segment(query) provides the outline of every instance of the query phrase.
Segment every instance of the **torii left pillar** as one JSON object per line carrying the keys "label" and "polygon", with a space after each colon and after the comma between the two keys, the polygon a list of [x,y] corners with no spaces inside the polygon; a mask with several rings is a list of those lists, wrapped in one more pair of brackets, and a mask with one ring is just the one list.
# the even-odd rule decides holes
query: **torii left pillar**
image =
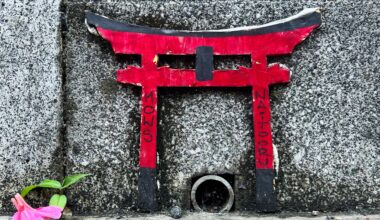
{"label": "torii left pillar", "polygon": [[[276,197],[273,184],[274,174],[274,165],[270,109],[269,86],[278,83],[285,83],[289,81],[289,70],[280,66],[279,64],[267,65],[267,56],[290,54],[295,46],[303,40],[317,27],[321,24],[321,17],[318,9],[306,9],[297,15],[261,26],[256,26],[214,31],[182,31],[164,30],[116,22],[90,12],[86,12],[86,23],[91,33],[98,34],[111,43],[113,49],[116,54],[142,54],[141,67],[129,67],[117,71],[117,81],[121,83],[130,84],[142,87],[141,114],[140,158],[140,166],[138,184],[138,205],[141,211],[155,211],[157,207],[156,200],[157,183],[156,178],[157,106],[157,87],[252,87],[252,92],[256,177],[256,200],[257,210],[263,212],[272,212],[276,210]],[[251,55],[252,66],[248,68],[241,67],[237,70],[213,70],[213,55]],[[177,55],[196,54],[196,69],[172,69],[166,66],[162,67],[157,67],[157,60],[160,54],[172,54]]]}

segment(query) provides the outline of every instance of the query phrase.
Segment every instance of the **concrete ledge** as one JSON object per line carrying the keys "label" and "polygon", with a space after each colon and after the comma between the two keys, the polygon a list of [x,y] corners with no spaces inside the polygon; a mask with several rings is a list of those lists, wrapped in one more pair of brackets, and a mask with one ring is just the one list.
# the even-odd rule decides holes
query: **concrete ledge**
{"label": "concrete ledge", "polygon": [[[181,220],[200,220],[198,219],[207,220],[266,220],[280,220],[284,219],[284,217],[272,216],[264,216],[260,215],[254,216],[243,216],[235,214],[231,214],[225,215],[227,214],[219,215],[221,214],[201,213],[196,214],[192,213],[181,218]],[[316,220],[372,220],[376,219],[376,220],[380,219],[380,215],[367,215],[369,216],[361,215],[320,215],[322,216],[311,217],[313,216],[307,217],[302,217],[298,216],[290,217],[285,217],[287,219],[296,220],[304,220],[302,219],[309,220],[309,219]],[[77,217],[72,219],[99,220],[127,219],[140,220],[172,220],[171,216],[161,215],[149,215],[145,216],[125,217]]]}
{"label": "concrete ledge", "polygon": [[[187,216],[180,219],[187,220],[196,220],[200,219],[207,220],[277,220],[281,220],[285,218],[269,216],[265,217],[259,216],[252,217],[244,216],[224,215],[210,214],[196,214]],[[309,217],[290,217],[285,219],[298,220],[307,220],[311,219],[316,220],[366,220],[380,219],[380,215],[372,215],[368,216],[358,215],[349,216],[344,215],[340,216],[331,216]],[[120,218],[98,217],[100,218],[95,217],[91,217],[75,218],[75,219],[98,220],[124,219],[145,220],[172,220],[173,218],[163,215],[159,215],[155,216],[148,216],[132,217]]]}
{"label": "concrete ledge", "polygon": [[[286,215],[281,214],[277,215],[267,215],[249,214],[249,215],[240,213],[224,214],[202,213],[191,213],[182,217],[181,220],[200,220],[198,219],[207,220],[260,220],[281,220],[285,219],[296,220],[380,220],[380,214],[369,215],[355,214],[333,213],[324,213],[314,216],[310,213],[300,213],[299,216],[290,216],[293,214],[290,213]],[[146,214],[148,215],[130,216],[125,216],[103,217],[90,216],[74,217],[68,217],[62,218],[68,220],[121,220],[125,219],[132,220],[172,220],[173,218],[169,216],[162,214],[152,215]],[[0,216],[0,220],[10,220],[11,217],[4,216]]]}

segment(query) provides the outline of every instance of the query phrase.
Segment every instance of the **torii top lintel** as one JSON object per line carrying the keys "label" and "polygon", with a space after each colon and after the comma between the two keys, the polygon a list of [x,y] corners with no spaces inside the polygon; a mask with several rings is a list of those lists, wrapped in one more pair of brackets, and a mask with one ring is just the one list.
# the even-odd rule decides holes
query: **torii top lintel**
{"label": "torii top lintel", "polygon": [[[139,188],[138,202],[141,209],[152,211],[156,206],[156,169],[157,93],[157,87],[242,87],[251,86],[253,99],[252,106],[254,121],[254,132],[256,171],[256,202],[259,211],[275,211],[275,197],[273,187],[273,152],[272,135],[270,121],[270,103],[268,85],[288,82],[290,78],[289,70],[277,64],[267,66],[267,56],[290,54],[296,45],[306,38],[311,32],[321,24],[321,16],[319,10],[315,9],[306,9],[294,16],[259,26],[253,26],[220,30],[198,31],[181,31],[160,29],[121,23],[90,12],[86,12],[86,24],[90,32],[101,36],[110,42],[115,54],[141,54],[141,67],[135,67],[131,66],[117,71],[117,82],[142,86],[142,100],[140,148],[140,167],[138,184]],[[172,54],[176,55],[191,54],[196,54],[196,69],[172,69],[167,66],[157,67],[157,56],[162,54]],[[240,66],[238,70],[213,70],[213,55],[250,55],[252,66],[248,68]]]}
{"label": "torii top lintel", "polygon": [[130,54],[145,54],[149,53],[162,54],[195,54],[196,49],[199,45],[212,47],[214,54],[218,55],[229,54],[240,54],[274,55],[289,54],[297,44],[308,36],[311,31],[321,23],[320,12],[316,9],[306,9],[297,15],[281,20],[258,26],[252,26],[237,28],[217,30],[199,31],[182,31],[158,29],[142,26],[127,24],[111,20],[87,11],[87,25],[95,27],[100,35],[111,43],[115,53]]}

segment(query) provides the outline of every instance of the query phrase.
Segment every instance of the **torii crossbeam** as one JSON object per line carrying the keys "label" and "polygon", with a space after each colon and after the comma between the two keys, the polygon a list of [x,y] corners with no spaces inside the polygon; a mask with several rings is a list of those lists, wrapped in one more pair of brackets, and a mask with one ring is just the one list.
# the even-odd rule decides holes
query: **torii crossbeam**
{"label": "torii crossbeam", "polygon": [[[138,207],[144,211],[153,211],[157,208],[156,199],[157,184],[156,180],[157,104],[157,87],[251,87],[252,90],[256,176],[256,202],[258,211],[269,212],[276,210],[276,197],[273,186],[274,166],[270,108],[269,85],[289,82],[290,76],[288,69],[277,64],[267,66],[267,56],[290,54],[296,45],[306,38],[313,30],[321,24],[321,17],[318,9],[305,9],[300,13],[289,18],[269,23],[265,25],[220,30],[202,31],[180,31],[159,29],[117,22],[90,12],[86,12],[86,23],[90,32],[97,34],[110,42],[115,54],[141,54],[141,67],[129,66],[125,69],[117,70],[117,81],[121,83],[142,86],[141,113],[140,161],[138,184]],[[213,55],[250,55],[252,66],[248,68],[240,67],[236,70],[213,70]],[[196,69],[172,69],[166,66],[157,67],[157,56],[164,54],[181,55],[196,54]]]}

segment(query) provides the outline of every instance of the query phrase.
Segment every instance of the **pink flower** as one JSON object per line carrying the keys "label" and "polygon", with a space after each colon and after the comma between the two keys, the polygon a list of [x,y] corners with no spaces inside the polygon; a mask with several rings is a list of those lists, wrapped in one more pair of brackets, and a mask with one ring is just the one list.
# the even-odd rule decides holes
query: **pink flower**
{"label": "pink flower", "polygon": [[51,218],[55,219],[59,219],[61,216],[62,209],[59,207],[55,206],[51,206],[43,207],[35,209],[28,205],[22,197],[18,194],[16,194],[15,198],[12,198],[11,200],[15,207],[16,207],[17,211],[13,216],[12,220],[48,220]]}

